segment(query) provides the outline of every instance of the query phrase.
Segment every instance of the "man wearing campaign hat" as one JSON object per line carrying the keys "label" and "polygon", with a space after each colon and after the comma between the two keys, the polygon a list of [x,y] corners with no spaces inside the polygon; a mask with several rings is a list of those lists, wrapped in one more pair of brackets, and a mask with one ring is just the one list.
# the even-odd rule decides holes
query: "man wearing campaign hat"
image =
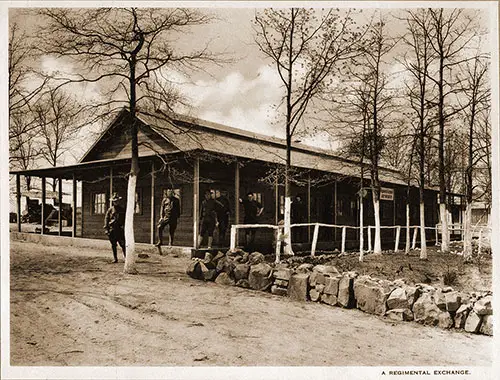
{"label": "man wearing campaign hat", "polygon": [[124,225],[125,221],[125,210],[120,206],[119,202],[122,198],[117,193],[113,193],[111,200],[111,207],[107,211],[105,217],[105,223],[104,228],[107,235],[111,243],[114,259],[114,263],[118,263],[117,252],[117,242],[122,249],[124,257],[126,256],[125,245]]}

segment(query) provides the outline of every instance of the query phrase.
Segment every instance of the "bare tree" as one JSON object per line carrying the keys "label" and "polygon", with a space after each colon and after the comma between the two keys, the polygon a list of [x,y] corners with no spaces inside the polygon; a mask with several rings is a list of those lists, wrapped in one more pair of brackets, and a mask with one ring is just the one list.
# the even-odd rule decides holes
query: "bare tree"
{"label": "bare tree", "polygon": [[[41,156],[52,166],[57,166],[64,154],[73,147],[75,135],[86,122],[83,113],[84,108],[76,101],[74,96],[67,93],[60,88],[52,88],[41,96],[32,107],[34,115],[34,122],[38,129],[37,138],[39,144]],[[54,179],[53,186],[53,190],[56,191],[56,180]]]}
{"label": "bare tree", "polygon": [[429,69],[433,62],[434,56],[427,37],[431,26],[431,17],[428,9],[419,9],[421,10],[408,11],[406,16],[407,34],[403,39],[406,46],[410,49],[408,53],[404,55],[402,61],[407,71],[411,76],[410,83],[406,84],[406,91],[408,99],[410,111],[410,118],[416,117],[415,135],[417,143],[416,148],[418,160],[418,167],[419,173],[418,178],[420,203],[419,207],[420,223],[420,243],[421,241],[420,259],[427,260],[427,250],[425,224],[425,214],[424,195],[426,184],[426,147],[427,137],[430,135],[433,124],[433,116],[431,113],[432,107],[428,106],[435,100],[432,89],[428,82]]}
{"label": "bare tree", "polygon": [[455,75],[459,65],[467,61],[468,57],[464,55],[468,46],[475,36],[475,27],[473,18],[467,14],[465,9],[455,9],[429,8],[430,20],[430,26],[427,37],[436,59],[435,69],[429,72],[428,78],[436,85],[438,95],[435,104],[437,108],[438,140],[439,190],[439,196],[442,242],[441,249],[444,253],[449,251],[450,234],[448,228],[446,193],[445,142],[445,130],[448,123],[460,110],[451,98],[460,90],[460,79]]}
{"label": "bare tree", "polygon": [[371,23],[364,41],[363,54],[357,59],[357,63],[351,75],[364,86],[368,87],[368,110],[369,116],[366,133],[364,134],[366,153],[369,164],[372,199],[374,208],[375,226],[374,253],[381,254],[380,197],[380,190],[381,186],[379,176],[380,159],[385,143],[384,128],[387,128],[390,116],[393,111],[393,99],[395,95],[389,86],[389,77],[384,71],[384,61],[389,53],[396,44],[396,40],[388,37],[385,19],[380,16],[379,20]]}
{"label": "bare tree", "polygon": [[330,9],[325,11],[302,8],[280,9],[273,9],[269,8],[255,14],[255,41],[264,55],[271,59],[285,88],[283,99],[285,119],[286,150],[285,175],[285,213],[284,217],[285,253],[292,255],[290,226],[291,222],[291,197],[290,174],[292,165],[291,148],[293,138],[311,102],[322,90],[328,77],[343,63],[347,63],[356,53],[356,42],[361,33],[354,30],[354,21],[349,11],[342,14],[339,10]]}
{"label": "bare tree", "polygon": [[180,70],[199,69],[208,62],[216,62],[217,58],[210,53],[207,46],[182,50],[174,48],[174,43],[178,37],[188,32],[192,26],[208,24],[213,18],[194,9],[170,8],[159,9],[145,8],[100,8],[96,9],[44,9],[39,12],[46,20],[43,30],[40,31],[41,49],[43,53],[65,58],[76,64],[79,71],[71,77],[63,80],[62,84],[98,82],[108,90],[109,98],[100,103],[110,105],[128,105],[131,123],[128,127],[132,142],[131,165],[128,181],[125,232],[127,254],[124,269],[125,273],[137,273],[135,262],[134,214],[136,187],[139,170],[138,147],[136,114],[138,107],[147,96],[146,83],[151,83],[151,78],[159,78],[159,73],[169,68],[175,68]]}
{"label": "bare tree", "polygon": [[476,143],[477,136],[476,135],[477,124],[480,123],[479,116],[488,106],[490,93],[488,86],[488,72],[489,66],[487,61],[482,59],[478,56],[472,61],[467,62],[465,69],[465,80],[463,87],[464,97],[468,105],[464,110],[464,117],[468,127],[466,144],[467,160],[466,169],[464,175],[466,202],[466,209],[464,223],[464,241],[463,256],[465,261],[470,261],[472,253],[472,207],[475,184],[473,179],[475,168],[482,156],[481,145]]}

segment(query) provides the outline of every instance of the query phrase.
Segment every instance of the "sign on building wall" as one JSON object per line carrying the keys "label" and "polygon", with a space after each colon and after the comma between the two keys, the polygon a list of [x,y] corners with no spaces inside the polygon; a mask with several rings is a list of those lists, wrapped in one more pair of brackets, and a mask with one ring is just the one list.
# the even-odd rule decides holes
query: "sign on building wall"
{"label": "sign on building wall", "polygon": [[383,186],[380,190],[380,199],[382,200],[393,201],[394,199],[394,189],[388,188],[383,188]]}

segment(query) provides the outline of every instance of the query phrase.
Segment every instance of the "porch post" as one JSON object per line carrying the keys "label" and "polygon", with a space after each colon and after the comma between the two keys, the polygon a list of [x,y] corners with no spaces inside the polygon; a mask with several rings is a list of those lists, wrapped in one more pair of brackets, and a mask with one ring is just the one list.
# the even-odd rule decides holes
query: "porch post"
{"label": "porch post", "polygon": [[[240,196],[240,170],[239,163],[240,162],[236,161],[235,166],[235,219],[234,224],[239,224],[240,218],[240,206],[239,202]],[[235,239],[235,246],[239,245],[238,244],[238,232],[236,232]]]}
{"label": "porch post", "polygon": [[[334,187],[334,225],[337,225],[337,185],[337,178],[335,178]],[[336,241],[337,229],[338,228],[334,228],[334,241]]]}
{"label": "porch post", "polygon": [[42,236],[44,234],[45,226],[45,219],[46,217],[45,212],[46,192],[46,177],[43,177],[41,178],[42,182],[41,184],[42,188],[42,196],[41,215],[41,232]]}
{"label": "porch post", "polygon": [[58,201],[59,205],[58,220],[58,235],[61,236],[62,234],[62,188],[62,179],[60,176],[58,179]]}
{"label": "porch post", "polygon": [[151,166],[151,214],[150,227],[151,231],[150,236],[150,243],[154,245],[155,229],[155,165],[154,161],[152,161]]}
{"label": "porch post", "polygon": [[73,209],[72,216],[72,237],[76,237],[77,225],[77,186],[76,177],[75,173],[73,173],[72,186],[72,205]]}
{"label": "porch post", "polygon": [[194,170],[193,193],[193,247],[198,249],[198,243],[199,211],[199,188],[200,164],[199,157],[195,157]]}
{"label": "porch post", "polygon": [[17,212],[17,226],[18,232],[21,232],[21,199],[20,180],[20,174],[16,174],[16,192]]}
{"label": "porch post", "polygon": [[278,225],[279,219],[279,205],[280,207],[279,200],[279,192],[278,179],[277,175],[278,173],[276,170],[275,184],[274,182],[275,192],[275,224]]}
{"label": "porch post", "polygon": [[[110,188],[109,199],[112,200],[111,199],[113,192],[113,167],[110,167]],[[111,205],[111,201],[110,201],[110,205],[109,206]]]}
{"label": "porch post", "polygon": [[[307,189],[307,223],[310,224],[311,222],[311,182],[310,173],[308,174]],[[311,227],[309,224],[307,228],[308,232],[308,242],[311,242]]]}

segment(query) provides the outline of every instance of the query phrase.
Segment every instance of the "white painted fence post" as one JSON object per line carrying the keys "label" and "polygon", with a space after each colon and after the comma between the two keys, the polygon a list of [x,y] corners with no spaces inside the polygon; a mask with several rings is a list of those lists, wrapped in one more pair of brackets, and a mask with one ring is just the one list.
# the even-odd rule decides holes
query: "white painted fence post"
{"label": "white painted fence post", "polygon": [[418,229],[418,227],[414,227],[414,231],[412,244],[412,248],[413,250],[416,249],[416,244]]}
{"label": "white painted fence post", "polygon": [[436,242],[435,245],[438,246],[439,244],[439,230],[437,224],[435,227],[435,238]]}
{"label": "white painted fence post", "polygon": [[341,253],[345,253],[345,248],[346,232],[346,228],[344,225],[342,228],[342,238],[341,249]]}
{"label": "white painted fence post", "polygon": [[396,229],[396,233],[395,246],[394,251],[397,252],[398,252],[399,245],[400,235],[401,226],[397,226]]}
{"label": "white painted fence post", "polygon": [[372,247],[371,230],[371,226],[367,226],[368,240],[368,252],[371,252],[372,251]]}
{"label": "white painted fence post", "polygon": [[232,252],[236,251],[236,241],[237,227],[236,225],[232,225],[231,227],[230,242],[230,251]]}
{"label": "white painted fence post", "polygon": [[319,229],[319,224],[317,223],[316,222],[313,234],[313,238],[311,250],[311,256],[315,256],[315,253],[318,239]]}

